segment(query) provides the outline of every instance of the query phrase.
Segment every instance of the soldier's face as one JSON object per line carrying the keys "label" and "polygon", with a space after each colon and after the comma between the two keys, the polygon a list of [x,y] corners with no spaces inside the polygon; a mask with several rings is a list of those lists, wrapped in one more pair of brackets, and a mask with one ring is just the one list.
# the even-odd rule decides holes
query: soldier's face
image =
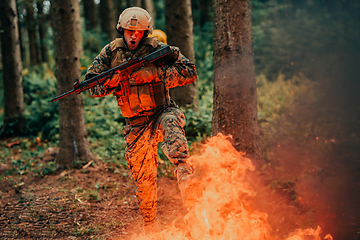
{"label": "soldier's face", "polygon": [[132,50],[133,50],[137,49],[140,42],[144,35],[145,30],[132,30],[124,29],[124,38],[126,42],[129,49]]}

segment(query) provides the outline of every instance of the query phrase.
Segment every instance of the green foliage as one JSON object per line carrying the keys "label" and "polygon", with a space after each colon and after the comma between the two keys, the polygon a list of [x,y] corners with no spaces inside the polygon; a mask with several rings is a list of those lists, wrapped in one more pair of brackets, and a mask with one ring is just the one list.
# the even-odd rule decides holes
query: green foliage
{"label": "green foliage", "polygon": [[[289,110],[289,108],[300,96],[304,97],[307,96],[308,102],[313,98],[312,93],[312,89],[313,83],[302,74],[294,75],[293,78],[286,80],[285,75],[281,74],[277,77],[276,81],[269,81],[263,73],[257,77],[258,106],[258,119],[262,127],[266,126],[278,119],[284,114],[285,114],[285,110]],[[291,112],[287,112],[288,114],[292,114]]]}
{"label": "green foliage", "polygon": [[90,189],[92,190],[87,191],[85,190],[84,189],[82,194],[84,199],[88,201],[101,201],[101,198],[97,190]]}
{"label": "green foliage", "polygon": [[294,107],[299,104],[313,104],[316,100],[314,92],[316,84],[308,79],[303,74],[295,75],[289,79],[285,79],[285,75],[281,74],[277,77],[276,81],[270,81],[262,74],[257,77],[258,107],[258,116],[261,132],[261,137],[265,160],[270,158],[267,152],[268,147],[271,146],[277,145],[276,141],[282,140],[280,141],[291,141],[299,143],[305,143],[312,130],[313,125],[304,121],[297,123],[292,119]]}
{"label": "green foliage", "polygon": [[203,87],[203,93],[199,99],[199,108],[196,110],[190,109],[192,108],[183,109],[186,119],[185,131],[190,145],[195,141],[199,142],[206,138],[211,136],[211,124],[212,116],[213,96],[212,91],[209,86]]}
{"label": "green foliage", "polygon": [[255,64],[258,74],[263,73],[271,80],[275,79],[280,71],[289,78],[294,74],[300,72],[308,76],[313,72],[311,67],[318,57],[323,55],[329,51],[344,51],[348,46],[359,47],[359,42],[360,32],[350,30],[358,28],[358,24],[352,14],[347,11],[341,11],[329,12],[323,4],[317,3],[312,6],[305,6],[295,9],[293,5],[283,3],[280,1],[253,1],[252,6],[253,36],[255,57]]}
{"label": "green foliage", "polygon": [[212,23],[207,23],[201,30],[199,26],[195,27],[194,32],[199,34],[194,34],[194,47],[196,62],[195,61],[198,76],[197,83],[199,91],[199,98],[201,99],[203,95],[206,95],[206,92],[213,90],[213,28]]}
{"label": "green foliage", "polygon": [[56,81],[53,70],[46,64],[23,70],[23,79],[24,85],[23,89],[24,93],[25,111],[24,109],[25,122],[24,127],[25,131],[25,135],[29,136],[32,135],[37,135],[44,139],[54,140],[58,138],[59,125],[58,124],[58,111],[57,104],[51,103],[50,99],[57,94],[56,87]]}
{"label": "green foliage", "polygon": [[12,142],[19,142],[19,144],[14,146],[10,149],[3,146],[0,151],[1,161],[3,163],[10,163],[11,168],[6,171],[3,175],[5,176],[16,175],[25,175],[29,174],[32,176],[39,176],[43,177],[46,175],[52,174],[57,169],[56,160],[46,162],[40,161],[44,155],[45,150],[49,145],[44,143],[43,146],[36,146],[36,142],[26,138],[15,138]]}
{"label": "green foliage", "polygon": [[81,61],[86,61],[84,66],[89,66],[91,62],[92,63],[93,59],[97,56],[101,49],[110,42],[107,38],[107,35],[104,33],[99,33],[95,30],[91,30],[89,31],[84,31],[83,34],[83,42],[84,56],[80,56],[82,57]]}
{"label": "green foliage", "polygon": [[93,152],[101,159],[105,162],[113,163],[119,166],[126,166],[126,161],[124,160],[125,142],[123,138],[122,129],[124,123],[124,119],[121,114],[120,108],[118,107],[116,99],[112,96],[108,96],[103,98],[94,98],[87,95],[84,96],[86,125],[88,132],[88,137],[92,147]]}
{"label": "green foliage", "polygon": [[155,24],[155,28],[158,29],[162,30],[162,31],[166,32],[166,26],[165,13],[166,15],[165,6],[165,2],[164,0],[160,0],[158,1],[154,1],[154,9],[156,9]]}
{"label": "green foliage", "polygon": [[39,160],[35,158],[27,158],[22,156],[21,158],[14,160],[12,160],[12,169],[6,171],[5,176],[18,175],[23,175],[30,174],[34,176],[39,176],[43,177],[47,175],[51,174],[57,169],[56,160],[48,162],[49,163],[39,163],[38,164]]}

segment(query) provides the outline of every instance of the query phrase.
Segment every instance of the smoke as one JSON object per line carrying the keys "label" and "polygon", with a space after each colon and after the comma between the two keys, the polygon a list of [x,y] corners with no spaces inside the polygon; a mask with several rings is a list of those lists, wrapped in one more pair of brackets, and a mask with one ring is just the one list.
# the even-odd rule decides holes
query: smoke
{"label": "smoke", "polygon": [[[287,123],[296,124],[300,127],[304,124],[311,124],[311,130],[308,134],[305,142],[297,142],[296,138],[292,141],[285,141],[279,136],[274,136],[273,141],[278,143],[280,147],[274,148],[272,160],[272,171],[269,178],[273,181],[277,180],[284,192],[278,195],[288,200],[294,207],[294,213],[298,221],[303,223],[308,216],[308,224],[317,224],[322,227],[323,233],[331,233],[334,239],[360,239],[360,138],[360,81],[359,56],[360,50],[358,44],[348,46],[340,51],[329,49],[323,56],[319,56],[312,61],[310,78],[315,84],[314,91],[315,101],[299,101],[291,107],[292,116],[284,117],[275,127],[282,127]],[[292,219],[288,223],[296,224],[296,220]],[[290,186],[285,186],[287,181]]]}

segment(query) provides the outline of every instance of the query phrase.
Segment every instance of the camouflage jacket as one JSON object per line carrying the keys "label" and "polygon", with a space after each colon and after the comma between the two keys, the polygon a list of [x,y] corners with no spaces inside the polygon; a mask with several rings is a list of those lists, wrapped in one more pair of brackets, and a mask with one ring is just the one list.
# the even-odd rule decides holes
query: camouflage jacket
{"label": "camouflage jacket", "polygon": [[[124,62],[131,56],[138,57],[142,57],[149,53],[149,48],[156,50],[162,47],[166,46],[166,44],[159,42],[157,38],[146,38],[142,45],[138,47],[138,49],[134,51],[130,51],[124,43],[122,38],[118,38],[105,46],[101,51],[98,56],[95,57],[94,62],[90,65],[85,76],[85,80],[90,78],[97,74],[99,74]],[[194,63],[190,62],[180,51],[178,47],[170,47],[176,59],[175,63],[170,66],[158,67],[158,70],[160,77],[165,84],[166,89],[187,85],[195,81],[197,77],[197,75]],[[106,91],[103,85],[99,85],[90,89],[90,95],[97,97],[102,97],[112,93]]]}

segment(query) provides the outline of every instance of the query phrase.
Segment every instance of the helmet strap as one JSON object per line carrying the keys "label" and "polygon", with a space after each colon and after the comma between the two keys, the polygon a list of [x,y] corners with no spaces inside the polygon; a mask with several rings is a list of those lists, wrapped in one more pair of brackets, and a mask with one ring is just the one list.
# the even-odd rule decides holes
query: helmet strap
{"label": "helmet strap", "polygon": [[124,33],[123,28],[117,29],[119,28],[115,28],[118,33],[122,36],[124,35]]}

